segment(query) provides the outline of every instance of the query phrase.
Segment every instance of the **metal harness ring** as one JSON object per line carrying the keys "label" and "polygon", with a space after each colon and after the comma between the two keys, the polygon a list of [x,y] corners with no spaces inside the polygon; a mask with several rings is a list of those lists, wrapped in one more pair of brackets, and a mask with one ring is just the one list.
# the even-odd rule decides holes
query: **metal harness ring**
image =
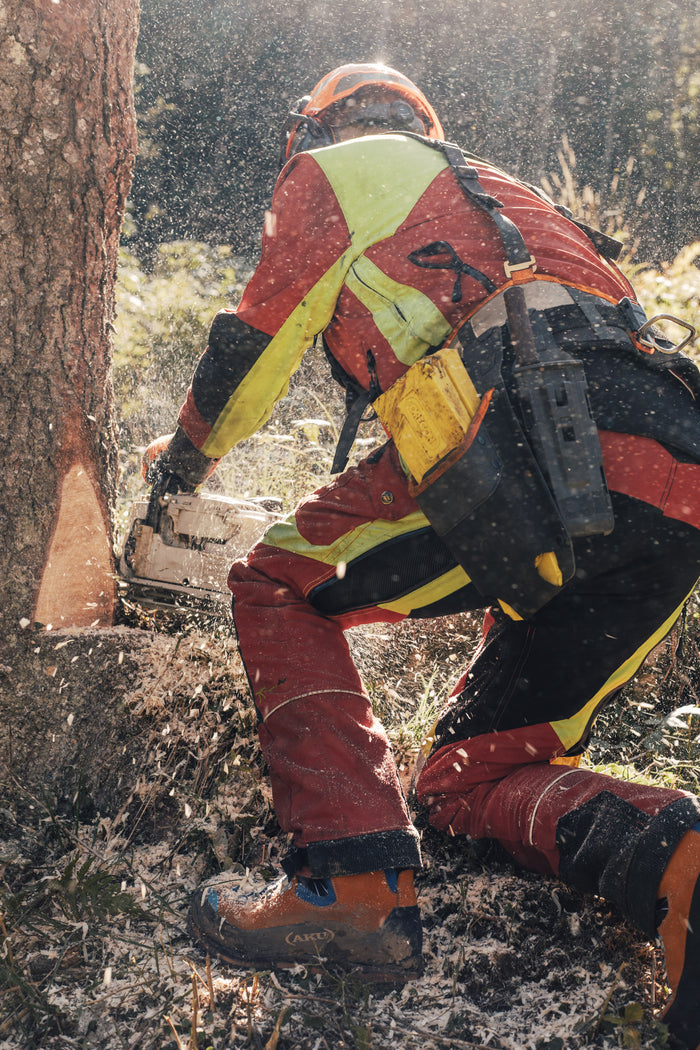
{"label": "metal harness ring", "polygon": [[[670,355],[681,351],[696,336],[696,330],[693,325],[673,315],[667,314],[658,314],[644,322],[636,333],[638,341],[646,348]],[[682,341],[670,347],[660,345],[651,329],[654,324],[664,320],[670,321],[687,330],[688,334]]]}

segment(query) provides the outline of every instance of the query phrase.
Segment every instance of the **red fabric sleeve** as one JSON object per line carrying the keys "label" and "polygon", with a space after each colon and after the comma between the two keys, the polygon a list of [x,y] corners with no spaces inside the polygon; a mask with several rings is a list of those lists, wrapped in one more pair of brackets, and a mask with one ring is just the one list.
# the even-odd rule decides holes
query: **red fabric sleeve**
{"label": "red fabric sleeve", "polygon": [[350,234],[344,216],[326,177],[311,155],[301,153],[286,166],[275,187],[271,210],[266,215],[260,262],[244,293],[236,313],[239,318],[255,328],[273,336],[314,285],[351,244]]}

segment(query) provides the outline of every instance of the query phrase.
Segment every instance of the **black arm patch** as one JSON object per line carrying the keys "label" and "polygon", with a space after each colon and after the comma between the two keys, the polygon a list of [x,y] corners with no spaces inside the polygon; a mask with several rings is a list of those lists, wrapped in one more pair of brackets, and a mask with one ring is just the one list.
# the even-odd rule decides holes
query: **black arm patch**
{"label": "black arm patch", "polygon": [[209,343],[196,368],[192,382],[192,392],[197,410],[210,425],[214,424],[234,392],[258,360],[270,342],[270,336],[242,322],[234,312],[222,311],[215,316],[210,329]]}

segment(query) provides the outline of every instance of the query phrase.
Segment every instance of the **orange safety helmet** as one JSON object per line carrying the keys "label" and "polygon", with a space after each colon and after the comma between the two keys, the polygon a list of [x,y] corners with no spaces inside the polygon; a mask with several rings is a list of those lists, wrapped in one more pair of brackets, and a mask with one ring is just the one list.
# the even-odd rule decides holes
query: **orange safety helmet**
{"label": "orange safety helmet", "polygon": [[379,88],[396,97],[391,105],[383,108],[387,111],[373,116],[380,107],[368,107],[375,123],[387,125],[393,130],[413,130],[417,118],[423,126],[426,137],[443,140],[444,133],[436,113],[424,95],[411,80],[399,72],[382,64],[368,63],[364,64],[348,64],[338,67],[322,78],[309,95],[298,100],[290,114],[284,129],[280,160],[282,164],[296,153],[332,144],[336,141],[333,127],[323,116],[331,107],[365,89],[372,87]]}

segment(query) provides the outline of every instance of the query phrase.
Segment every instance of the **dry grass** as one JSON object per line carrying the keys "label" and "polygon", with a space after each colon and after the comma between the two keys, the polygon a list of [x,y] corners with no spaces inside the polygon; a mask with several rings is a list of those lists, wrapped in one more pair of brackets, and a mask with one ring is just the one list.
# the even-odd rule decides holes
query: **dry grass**
{"label": "dry grass", "polygon": [[[507,859],[464,840],[446,840],[428,829],[422,830],[425,867],[417,880],[425,925],[426,972],[420,980],[388,992],[358,984],[351,977],[304,971],[249,974],[206,960],[189,941],[185,917],[190,893],[204,880],[269,878],[287,844],[273,817],[240,662],[226,633],[181,632],[177,661],[150,667],[146,688],[137,687],[127,701],[134,717],[146,719],[151,743],[133,758],[142,764],[142,786],[117,815],[87,820],[45,811],[36,799],[37,822],[18,827],[9,810],[0,808],[0,1044],[1,1050],[79,1048],[166,1050],[252,1047],[258,1050],[479,1047],[543,1050],[586,1047],[664,1046],[664,1034],[652,1019],[652,999],[663,995],[656,953],[601,902],[572,892],[553,881],[518,871]],[[479,624],[460,616],[433,629],[417,623],[353,633],[351,643],[394,741],[407,785],[418,744],[436,704],[472,646]],[[688,649],[681,658],[666,644],[643,682],[643,693],[629,690],[616,731],[621,738],[636,719],[655,717],[658,732],[675,732],[639,704],[657,700],[662,712],[694,699]],[[665,770],[651,766],[639,737],[631,742],[640,765],[650,775],[684,775],[689,739],[682,731],[675,751],[669,742]],[[607,733],[594,746],[604,760],[628,745]],[[173,631],[173,625],[150,620],[150,626]]]}

